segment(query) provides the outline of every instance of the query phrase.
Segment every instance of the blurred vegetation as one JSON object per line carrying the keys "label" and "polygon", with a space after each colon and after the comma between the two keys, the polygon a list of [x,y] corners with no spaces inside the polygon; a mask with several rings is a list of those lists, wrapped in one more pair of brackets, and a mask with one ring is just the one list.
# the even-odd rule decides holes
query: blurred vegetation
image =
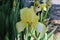
{"label": "blurred vegetation", "polygon": [[[16,29],[15,26],[16,21],[17,23],[18,13],[17,15],[19,7],[19,6],[18,2],[19,3],[18,0],[16,0],[14,1],[17,1],[16,6],[18,3],[18,7],[17,11],[15,10],[14,12],[13,8],[13,4],[14,0],[6,0],[0,0],[0,40],[6,40],[5,36],[6,38],[6,35],[8,35],[8,39],[11,40],[15,40],[15,39],[17,35]],[[17,6],[16,7],[17,9]]]}

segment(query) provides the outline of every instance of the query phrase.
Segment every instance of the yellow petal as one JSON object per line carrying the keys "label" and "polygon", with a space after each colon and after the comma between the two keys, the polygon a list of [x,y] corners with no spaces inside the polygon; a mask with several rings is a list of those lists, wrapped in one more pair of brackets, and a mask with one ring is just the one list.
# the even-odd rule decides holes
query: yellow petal
{"label": "yellow petal", "polygon": [[47,11],[46,10],[46,4],[41,4],[41,10]]}
{"label": "yellow petal", "polygon": [[26,26],[24,28],[22,22],[18,22],[17,21],[16,26],[18,33],[19,33],[24,30],[24,29]]}
{"label": "yellow petal", "polygon": [[33,7],[29,8],[25,8],[21,9],[20,13],[21,11],[20,15],[21,13],[21,21],[26,22],[28,22],[30,24],[34,22],[37,22],[38,20],[38,16],[35,14],[34,9]]}

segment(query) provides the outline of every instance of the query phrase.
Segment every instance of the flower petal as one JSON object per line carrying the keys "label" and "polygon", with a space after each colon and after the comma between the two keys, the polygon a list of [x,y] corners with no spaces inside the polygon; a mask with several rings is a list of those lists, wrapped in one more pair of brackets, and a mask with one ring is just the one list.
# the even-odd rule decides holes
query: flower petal
{"label": "flower petal", "polygon": [[27,23],[28,22],[30,24],[38,22],[38,17],[35,13],[34,11],[34,7],[32,5],[31,8],[24,8],[20,10],[21,20],[22,21]]}
{"label": "flower petal", "polygon": [[46,4],[41,4],[41,10],[47,11],[46,10]]}
{"label": "flower petal", "polygon": [[18,33],[19,33],[24,30],[24,28],[21,22],[17,22],[16,25],[16,26]]}
{"label": "flower petal", "polygon": [[37,29],[39,33],[40,31],[40,34],[43,30],[43,25],[39,23],[38,25],[37,23]]}
{"label": "flower petal", "polygon": [[47,27],[42,23],[38,23],[37,26],[37,32],[41,33],[40,34],[40,37],[43,37],[47,30]]}
{"label": "flower petal", "polygon": [[38,23],[37,26],[37,31],[41,33],[42,32],[46,29],[45,25],[41,23]]}

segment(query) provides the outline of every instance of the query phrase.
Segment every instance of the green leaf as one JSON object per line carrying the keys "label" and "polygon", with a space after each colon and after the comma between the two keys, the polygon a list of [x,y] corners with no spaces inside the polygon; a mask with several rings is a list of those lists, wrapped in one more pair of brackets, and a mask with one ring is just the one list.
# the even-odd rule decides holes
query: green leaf
{"label": "green leaf", "polygon": [[48,34],[48,40],[50,38],[53,33],[54,33],[58,26],[54,26],[56,27]]}
{"label": "green leaf", "polygon": [[45,36],[43,40],[47,40],[47,33],[45,33]]}
{"label": "green leaf", "polygon": [[55,34],[52,34],[48,40],[53,40],[53,35]]}

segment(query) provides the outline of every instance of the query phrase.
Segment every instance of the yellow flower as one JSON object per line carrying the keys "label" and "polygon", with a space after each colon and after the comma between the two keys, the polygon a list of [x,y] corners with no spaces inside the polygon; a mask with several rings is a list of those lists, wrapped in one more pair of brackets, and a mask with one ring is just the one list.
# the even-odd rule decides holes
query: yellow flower
{"label": "yellow flower", "polygon": [[[35,13],[33,7],[29,8],[25,8],[21,9],[20,13],[21,17],[20,15],[21,19],[21,23],[23,24],[23,28],[25,28],[25,25],[30,24],[28,25],[33,25],[35,29],[35,26],[38,22],[38,17]],[[18,21],[17,25],[19,23]]]}
{"label": "yellow flower", "polygon": [[35,1],[37,2],[34,2],[34,10],[36,13],[40,11],[41,11],[41,9],[39,1]]}
{"label": "yellow flower", "polygon": [[40,19],[38,17],[35,13],[33,7],[29,8],[25,8],[21,9],[20,13],[21,21],[16,23],[16,27],[18,32],[19,33],[25,29],[28,23],[31,27],[32,29],[33,27],[36,31],[41,33],[42,36],[46,31],[46,29],[45,25],[37,21]]}
{"label": "yellow flower", "polygon": [[20,16],[21,14],[21,19],[22,21],[27,23],[27,21],[30,25],[33,21],[33,23],[36,22],[34,23],[38,22],[38,16],[36,16],[34,11],[33,7],[29,8],[25,8],[20,11],[21,12]]}
{"label": "yellow flower", "polygon": [[42,11],[46,11],[46,4],[42,3],[44,4],[40,4],[39,1],[36,1],[34,4],[34,9],[36,13],[42,10]]}
{"label": "yellow flower", "polygon": [[47,11],[46,10],[46,4],[41,4],[41,10]]}

